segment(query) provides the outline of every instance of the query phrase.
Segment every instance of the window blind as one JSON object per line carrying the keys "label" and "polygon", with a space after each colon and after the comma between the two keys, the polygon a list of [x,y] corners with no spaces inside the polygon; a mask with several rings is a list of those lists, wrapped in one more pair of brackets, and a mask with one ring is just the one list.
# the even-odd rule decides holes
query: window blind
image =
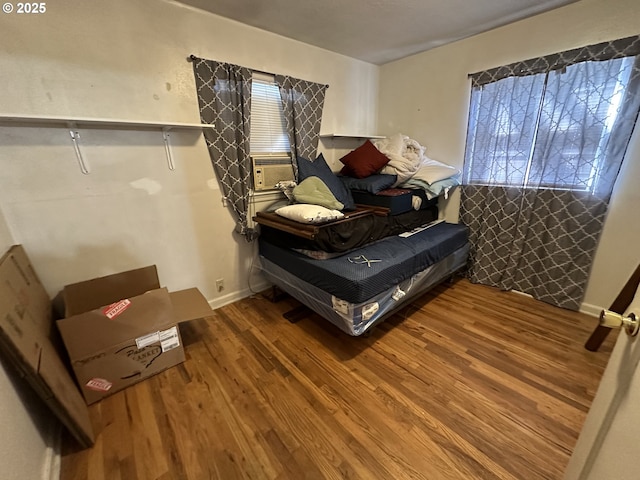
{"label": "window blind", "polygon": [[282,154],[290,152],[290,144],[286,129],[282,104],[278,87],[274,82],[253,78],[252,85],[251,109],[250,148],[251,154]]}

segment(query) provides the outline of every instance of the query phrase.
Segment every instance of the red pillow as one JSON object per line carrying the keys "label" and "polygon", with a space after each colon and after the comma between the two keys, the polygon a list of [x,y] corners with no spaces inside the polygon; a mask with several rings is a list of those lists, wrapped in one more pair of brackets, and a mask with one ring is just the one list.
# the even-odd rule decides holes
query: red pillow
{"label": "red pillow", "polygon": [[358,178],[365,178],[378,172],[391,160],[382,153],[367,139],[364,144],[357,148],[340,159],[345,166],[341,171],[342,174]]}

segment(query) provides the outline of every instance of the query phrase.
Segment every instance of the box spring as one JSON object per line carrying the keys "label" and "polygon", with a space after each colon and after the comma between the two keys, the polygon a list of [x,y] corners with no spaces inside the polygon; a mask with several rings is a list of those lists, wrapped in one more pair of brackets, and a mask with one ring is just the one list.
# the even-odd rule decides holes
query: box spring
{"label": "box spring", "polygon": [[441,223],[407,237],[393,236],[330,260],[315,260],[297,252],[260,241],[260,253],[261,267],[267,279],[331,322],[350,335],[360,335],[410,298],[425,291],[465,266],[469,249],[466,226]]}

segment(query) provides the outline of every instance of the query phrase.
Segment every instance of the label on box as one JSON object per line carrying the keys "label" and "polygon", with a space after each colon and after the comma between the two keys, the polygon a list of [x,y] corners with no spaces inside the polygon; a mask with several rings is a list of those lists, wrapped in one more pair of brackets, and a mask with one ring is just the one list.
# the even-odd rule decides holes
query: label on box
{"label": "label on box", "polygon": [[113,384],[107,380],[100,378],[93,378],[86,383],[86,387],[92,390],[102,392],[106,392],[111,388]]}
{"label": "label on box", "polygon": [[152,344],[156,343],[160,341],[160,332],[152,332],[152,333],[139,337],[135,339],[136,345],[138,349],[141,349]]}
{"label": "label on box", "polygon": [[167,351],[178,347],[180,344],[178,333],[177,326],[175,326],[163,331],[159,332],[160,341],[163,353]]}
{"label": "label on box", "polygon": [[415,228],[410,231],[404,232],[398,235],[399,237],[406,238],[423,231],[434,226],[444,222],[444,220],[440,219],[441,220],[436,220],[424,225]]}
{"label": "label on box", "polygon": [[131,304],[130,300],[126,299],[114,303],[107,306],[103,309],[103,313],[107,318],[112,319],[116,317],[125,311]]}

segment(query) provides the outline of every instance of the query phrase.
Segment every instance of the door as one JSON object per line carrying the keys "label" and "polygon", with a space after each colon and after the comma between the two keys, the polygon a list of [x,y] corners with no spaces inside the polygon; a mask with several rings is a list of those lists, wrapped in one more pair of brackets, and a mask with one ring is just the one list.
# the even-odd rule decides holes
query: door
{"label": "door", "polygon": [[[640,476],[640,369],[638,365],[640,361],[640,336],[632,336],[624,332],[620,332],[602,379],[565,474],[565,480],[637,480]],[[640,320],[640,286],[626,311],[625,315],[633,314]]]}

